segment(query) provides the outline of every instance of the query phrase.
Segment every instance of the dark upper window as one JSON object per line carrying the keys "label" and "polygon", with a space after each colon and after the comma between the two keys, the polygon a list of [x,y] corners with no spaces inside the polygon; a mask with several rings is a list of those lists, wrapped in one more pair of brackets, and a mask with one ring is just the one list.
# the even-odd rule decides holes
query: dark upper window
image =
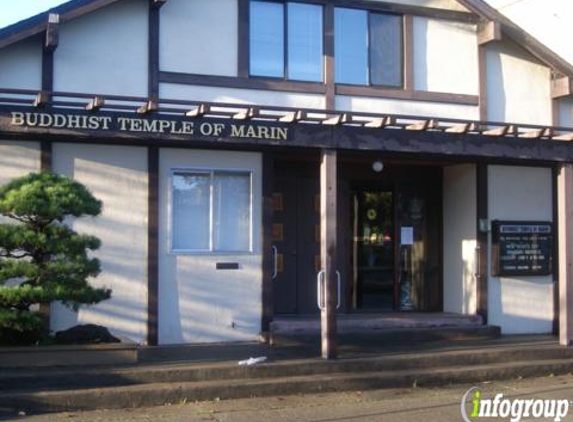
{"label": "dark upper window", "polygon": [[290,2],[283,3],[267,1],[251,1],[249,13],[249,53],[249,74],[253,76],[284,78],[294,80],[323,82],[323,7],[318,5]]}
{"label": "dark upper window", "polygon": [[362,85],[375,85],[397,87],[401,87],[403,83],[403,40],[402,17],[398,15],[375,13],[359,9],[335,8],[335,82],[340,83]]}

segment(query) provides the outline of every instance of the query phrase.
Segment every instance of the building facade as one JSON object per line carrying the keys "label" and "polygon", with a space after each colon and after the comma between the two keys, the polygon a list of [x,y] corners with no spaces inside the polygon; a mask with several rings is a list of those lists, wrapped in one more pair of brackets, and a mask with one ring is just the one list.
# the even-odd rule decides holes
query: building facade
{"label": "building facade", "polygon": [[101,217],[70,222],[77,229],[101,238],[102,275],[92,282],[113,289],[113,299],[72,312],[52,303],[50,317],[53,331],[88,322],[107,326],[114,333],[146,345],[255,340],[267,333],[275,315],[322,315],[324,339],[335,341],[337,313],[382,312],[443,312],[482,316],[484,323],[500,326],[503,333],[560,333],[563,343],[569,343],[568,285],[570,256],[571,173],[573,129],[572,67],[480,0],[311,1],[199,0],[76,0],[0,31],[0,183],[41,168],[65,174],[85,184],[105,204]]}

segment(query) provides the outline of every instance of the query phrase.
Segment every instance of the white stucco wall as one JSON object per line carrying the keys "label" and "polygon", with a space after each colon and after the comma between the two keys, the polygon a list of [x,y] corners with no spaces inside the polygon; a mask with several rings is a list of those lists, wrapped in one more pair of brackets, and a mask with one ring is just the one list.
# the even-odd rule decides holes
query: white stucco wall
{"label": "white stucco wall", "polygon": [[160,70],[167,71],[200,74],[231,76],[237,76],[238,48],[238,0],[193,0],[170,0],[161,10],[160,41]]}
{"label": "white stucco wall", "polygon": [[444,299],[443,303],[444,311],[462,314],[476,314],[476,253],[477,239],[476,226],[477,222],[476,193],[476,166],[472,164],[445,166],[443,174],[443,240],[444,244],[443,259],[443,285]]}
{"label": "white stucco wall", "polygon": [[136,0],[125,0],[105,7],[99,10],[75,19],[61,25],[59,45],[54,54],[54,87],[56,91],[64,91],[122,95],[147,96],[148,42],[148,2]]}
{"label": "white stucco wall", "polygon": [[573,128],[573,98],[566,98],[558,100],[558,120],[557,124],[560,126],[564,126],[566,127]]}
{"label": "white stucco wall", "polygon": [[[257,339],[261,328],[262,303],[261,294],[262,276],[261,231],[262,216],[261,211],[261,154],[255,153],[195,150],[162,149],[160,153],[159,238],[159,344],[197,343],[223,341],[248,341]],[[170,253],[171,207],[171,172],[173,168],[228,169],[252,171],[252,253],[236,254],[217,254],[211,253],[189,254]],[[216,270],[216,262],[231,262],[239,264],[239,270]]]}
{"label": "white stucco wall", "polygon": [[31,172],[35,172],[40,170],[40,147],[39,142],[17,141],[4,141],[0,140],[0,186],[4,185],[13,179],[27,174]]}
{"label": "white stucco wall", "polygon": [[475,95],[479,95],[479,84],[476,30],[475,25],[421,17],[413,17],[413,28],[414,44],[413,48],[414,72],[414,89],[422,91],[444,92]]}
{"label": "white stucco wall", "polygon": [[0,87],[5,88],[31,89],[36,90],[41,89],[42,53],[42,47],[40,39],[34,38],[22,41],[0,50]]}
{"label": "white stucco wall", "polygon": [[[553,289],[552,276],[528,277],[491,277],[491,261],[488,282],[488,306],[489,324],[501,326],[503,334],[532,333],[552,333],[552,322],[554,314],[553,303]],[[547,168],[534,168],[511,166],[488,166],[488,211],[490,220],[521,220],[552,221],[552,177],[551,170]]]}
{"label": "white stucco wall", "polygon": [[277,106],[309,108],[325,108],[325,95],[280,92],[274,91],[220,88],[204,86],[199,86],[161,83],[160,88],[160,96],[163,98],[215,102]]}
{"label": "white stucco wall", "polygon": [[508,41],[499,43],[488,44],[486,57],[487,67],[487,120],[492,121],[523,123],[546,125],[552,125],[552,113],[550,83],[550,69],[536,62],[528,53]]}
{"label": "white stucco wall", "polygon": [[86,185],[95,196],[103,202],[102,214],[95,218],[90,217],[76,220],[72,223],[75,231],[97,236],[102,242],[101,248],[94,255],[101,260],[102,273],[90,283],[95,286],[104,286],[112,289],[112,298],[93,306],[82,306],[77,314],[57,304],[52,305],[51,328],[55,331],[68,328],[77,324],[93,323],[105,326],[114,334],[142,343],[146,337],[147,303],[147,153],[145,148],[76,144],[63,144],[55,143],[53,149],[53,163],[54,171],[67,175]]}
{"label": "white stucco wall", "polygon": [[430,117],[457,118],[458,119],[479,120],[479,110],[477,106],[471,106],[446,103],[441,103],[374,98],[364,97],[336,96],[336,110],[397,114]]}

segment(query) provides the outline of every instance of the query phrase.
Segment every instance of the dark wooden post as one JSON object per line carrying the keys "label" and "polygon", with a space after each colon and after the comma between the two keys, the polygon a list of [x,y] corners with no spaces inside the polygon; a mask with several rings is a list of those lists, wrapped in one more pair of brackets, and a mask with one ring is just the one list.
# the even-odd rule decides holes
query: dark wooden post
{"label": "dark wooden post", "polygon": [[559,293],[559,341],[561,345],[570,346],[573,344],[573,165],[567,164],[560,167],[558,175],[558,222],[557,226],[559,230],[558,236],[559,246],[557,252],[559,256],[559,269],[558,273],[559,279],[558,285]]}
{"label": "dark wooden post", "polygon": [[488,223],[488,165],[481,163],[477,163],[477,220],[476,224],[477,238],[477,247],[476,256],[478,261],[476,270],[477,296],[477,314],[482,316],[483,324],[488,324],[488,309],[487,305],[488,301],[488,233],[483,224]]}
{"label": "dark wooden post", "polygon": [[322,286],[321,333],[322,357],[326,359],[334,359],[337,355],[337,321],[336,314],[338,298],[337,293],[337,232],[337,151],[330,149],[324,149],[321,153],[320,182],[321,238],[321,263],[324,280]]}
{"label": "dark wooden post", "polygon": [[272,254],[272,235],[273,213],[273,189],[274,159],[272,153],[266,152],[263,155],[263,178],[262,182],[263,200],[263,230],[262,237],[263,271],[262,294],[262,310],[261,331],[262,341],[266,342],[270,342],[270,326],[274,315],[273,296],[273,276],[274,258]]}

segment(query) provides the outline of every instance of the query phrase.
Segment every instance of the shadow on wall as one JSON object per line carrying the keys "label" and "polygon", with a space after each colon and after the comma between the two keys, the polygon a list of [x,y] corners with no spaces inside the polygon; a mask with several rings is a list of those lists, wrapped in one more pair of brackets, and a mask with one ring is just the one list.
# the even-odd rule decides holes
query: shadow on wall
{"label": "shadow on wall", "polygon": [[147,186],[145,150],[140,151],[133,148],[118,153],[117,148],[102,146],[82,146],[78,148],[71,147],[63,147],[54,154],[60,165],[54,167],[58,171],[72,177],[87,186],[97,198],[103,201],[102,215],[95,218],[84,218],[69,222],[77,232],[97,236],[102,242],[102,247],[93,254],[101,261],[101,274],[89,282],[95,286],[104,286],[112,289],[112,298],[93,306],[84,306],[76,313],[56,303],[52,305],[51,324],[52,330],[57,331],[79,324],[91,323],[106,326],[115,335],[141,343],[145,341],[147,313]]}
{"label": "shadow on wall", "polygon": [[[168,260],[163,261],[170,268],[162,268],[159,292],[160,302],[159,317],[159,334],[160,344],[204,343],[209,342],[255,340],[260,330],[261,304],[260,255],[245,255],[240,257],[240,271],[215,271],[216,261],[229,261],[228,257],[208,255],[170,255]],[[236,257],[232,257],[232,261],[237,261]]]}

